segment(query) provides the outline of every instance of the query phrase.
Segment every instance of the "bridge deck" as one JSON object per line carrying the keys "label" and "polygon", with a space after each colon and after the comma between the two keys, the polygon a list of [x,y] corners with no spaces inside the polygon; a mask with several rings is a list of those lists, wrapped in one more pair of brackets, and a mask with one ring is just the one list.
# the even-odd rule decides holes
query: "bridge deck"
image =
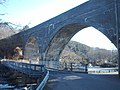
{"label": "bridge deck", "polygon": [[46,71],[44,67],[44,65],[31,64],[19,62],[9,61],[2,61],[2,64],[9,68],[17,71],[18,72],[20,72],[27,75],[31,77],[39,77],[44,74],[45,70]]}

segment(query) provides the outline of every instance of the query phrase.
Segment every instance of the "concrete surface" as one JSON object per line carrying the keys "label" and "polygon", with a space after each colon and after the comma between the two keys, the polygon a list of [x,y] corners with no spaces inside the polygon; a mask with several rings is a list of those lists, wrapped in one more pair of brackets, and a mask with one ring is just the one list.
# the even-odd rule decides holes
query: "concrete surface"
{"label": "concrete surface", "polygon": [[59,71],[60,72],[56,71],[50,71],[50,78],[46,87],[48,87],[44,89],[47,90],[120,90],[120,79],[117,74],[109,75],[108,74],[104,75],[99,75],[89,74],[77,73],[65,72],[61,71],[63,72]]}

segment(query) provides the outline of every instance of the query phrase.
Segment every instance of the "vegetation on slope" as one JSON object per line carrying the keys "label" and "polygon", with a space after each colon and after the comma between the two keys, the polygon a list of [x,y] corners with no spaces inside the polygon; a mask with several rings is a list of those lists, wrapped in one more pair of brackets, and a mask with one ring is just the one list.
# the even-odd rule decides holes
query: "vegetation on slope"
{"label": "vegetation on slope", "polygon": [[105,63],[108,63],[117,64],[118,57],[117,56],[117,51],[115,50],[108,50],[97,48],[93,48],[77,42],[75,41],[70,41],[63,51],[60,58],[61,58],[62,61],[67,62],[80,62],[84,64],[93,63],[91,64],[97,65],[101,65]]}

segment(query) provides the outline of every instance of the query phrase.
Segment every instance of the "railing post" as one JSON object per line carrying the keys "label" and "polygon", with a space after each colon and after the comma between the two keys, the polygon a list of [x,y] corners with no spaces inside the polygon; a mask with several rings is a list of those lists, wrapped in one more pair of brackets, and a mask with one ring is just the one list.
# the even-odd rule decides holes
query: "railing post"
{"label": "railing post", "polygon": [[22,67],[23,70],[23,63],[21,63]]}
{"label": "railing post", "polygon": [[44,65],[41,65],[41,70],[39,71],[44,72]]}
{"label": "railing post", "polygon": [[29,64],[30,68],[31,70],[31,64]]}
{"label": "railing post", "polygon": [[72,67],[73,63],[71,61],[70,66],[70,71],[73,71],[73,65]]}
{"label": "railing post", "polygon": [[34,67],[34,70],[36,70],[36,64]]}

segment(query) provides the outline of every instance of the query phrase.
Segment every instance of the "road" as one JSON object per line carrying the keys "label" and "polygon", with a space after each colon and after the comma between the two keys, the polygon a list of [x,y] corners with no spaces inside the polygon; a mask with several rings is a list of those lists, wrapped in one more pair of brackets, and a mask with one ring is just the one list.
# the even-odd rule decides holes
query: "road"
{"label": "road", "polygon": [[77,73],[70,72],[58,71],[50,71],[50,79],[48,80],[48,84],[46,86],[45,90],[120,90],[120,77],[119,79],[118,75],[95,75],[91,74]]}

